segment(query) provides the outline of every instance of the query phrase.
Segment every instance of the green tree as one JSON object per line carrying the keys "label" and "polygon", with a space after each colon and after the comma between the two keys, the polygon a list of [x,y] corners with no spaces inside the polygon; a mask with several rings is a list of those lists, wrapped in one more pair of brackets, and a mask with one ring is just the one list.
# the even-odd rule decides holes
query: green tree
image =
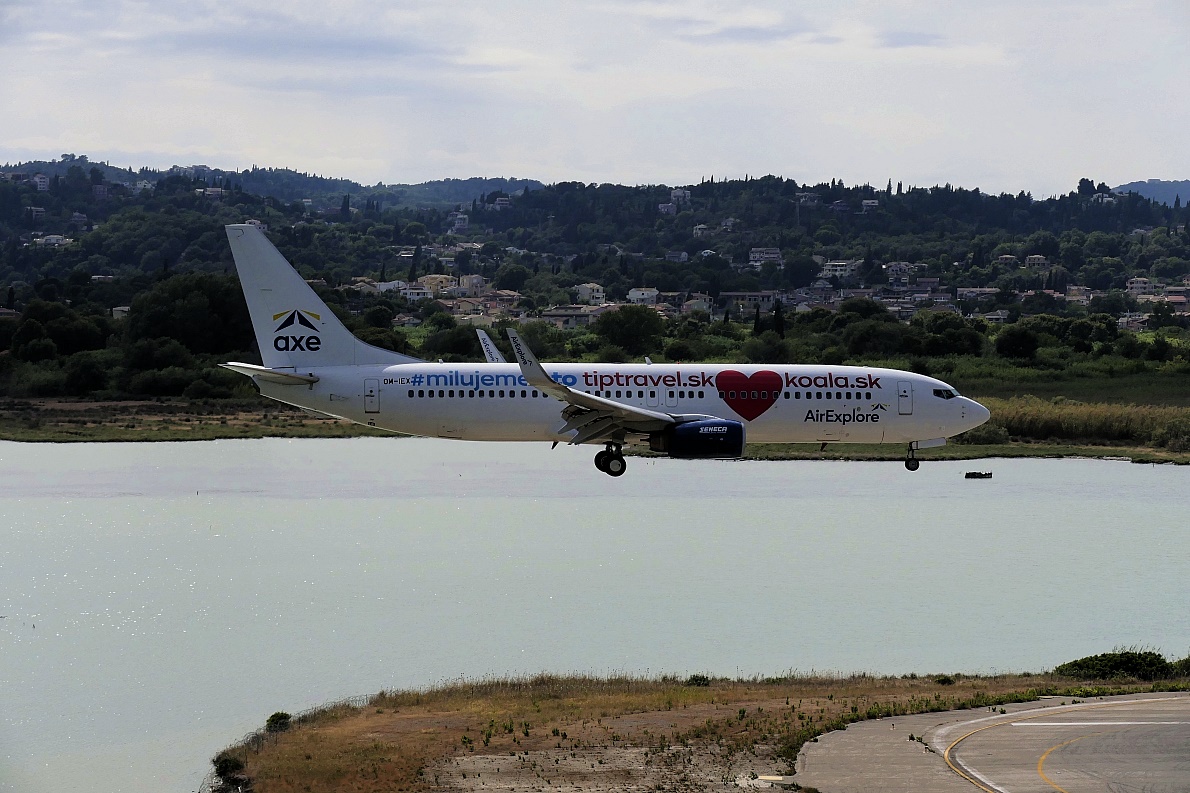
{"label": "green tree", "polygon": [[1034,357],[1039,345],[1038,335],[1030,329],[1013,324],[1003,328],[997,335],[995,341],[996,353],[1004,357],[1019,359],[1029,359]]}
{"label": "green tree", "polygon": [[656,310],[646,306],[632,305],[624,305],[617,309],[601,314],[594,323],[594,332],[609,343],[622,348],[633,355],[641,355],[656,349],[657,343],[664,330],[664,322]]}

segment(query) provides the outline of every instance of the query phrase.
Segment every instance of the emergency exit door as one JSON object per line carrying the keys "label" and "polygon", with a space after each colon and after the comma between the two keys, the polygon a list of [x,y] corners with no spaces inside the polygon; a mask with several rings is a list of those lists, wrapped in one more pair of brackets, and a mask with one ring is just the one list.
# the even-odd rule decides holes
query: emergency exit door
{"label": "emergency exit door", "polygon": [[371,378],[364,381],[364,413],[380,413],[380,380]]}
{"label": "emergency exit door", "polygon": [[900,415],[911,415],[913,412],[913,390],[911,381],[899,381],[897,386],[898,390],[898,411]]}

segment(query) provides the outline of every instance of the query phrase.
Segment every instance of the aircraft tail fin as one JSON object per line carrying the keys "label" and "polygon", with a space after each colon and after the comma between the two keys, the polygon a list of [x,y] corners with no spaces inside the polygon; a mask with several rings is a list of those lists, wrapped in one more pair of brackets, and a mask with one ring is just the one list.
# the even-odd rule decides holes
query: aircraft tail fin
{"label": "aircraft tail fin", "polygon": [[305,368],[321,366],[377,364],[386,365],[415,362],[419,359],[369,345],[356,338],[342,323],[261,231],[251,223],[225,226],[264,366],[270,369]]}

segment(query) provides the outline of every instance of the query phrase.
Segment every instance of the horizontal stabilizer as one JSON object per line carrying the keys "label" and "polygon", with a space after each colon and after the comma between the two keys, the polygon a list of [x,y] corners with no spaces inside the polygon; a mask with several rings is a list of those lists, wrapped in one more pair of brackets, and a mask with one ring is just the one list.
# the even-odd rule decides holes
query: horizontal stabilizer
{"label": "horizontal stabilizer", "polygon": [[221,367],[257,379],[267,382],[284,385],[309,385],[318,382],[319,378],[312,375],[301,375],[290,369],[271,369],[267,367],[243,363],[232,362],[220,364]]}

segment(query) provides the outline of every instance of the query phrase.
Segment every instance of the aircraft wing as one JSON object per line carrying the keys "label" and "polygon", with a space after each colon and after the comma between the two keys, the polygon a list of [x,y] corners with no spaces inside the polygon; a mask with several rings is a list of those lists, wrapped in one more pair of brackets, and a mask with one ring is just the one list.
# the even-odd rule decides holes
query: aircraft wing
{"label": "aircraft wing", "polygon": [[620,435],[626,432],[651,432],[663,429],[667,426],[695,420],[711,419],[716,417],[701,415],[671,414],[625,404],[570,388],[553,380],[546,372],[528,347],[514,330],[508,328],[507,333],[522,374],[531,386],[569,405],[561,412],[567,423],[558,431],[562,433],[578,431],[569,444],[578,444],[596,441],[606,437]]}
{"label": "aircraft wing", "polygon": [[475,328],[476,332],[487,363],[506,363],[505,359],[500,351],[486,332],[480,328]]}

